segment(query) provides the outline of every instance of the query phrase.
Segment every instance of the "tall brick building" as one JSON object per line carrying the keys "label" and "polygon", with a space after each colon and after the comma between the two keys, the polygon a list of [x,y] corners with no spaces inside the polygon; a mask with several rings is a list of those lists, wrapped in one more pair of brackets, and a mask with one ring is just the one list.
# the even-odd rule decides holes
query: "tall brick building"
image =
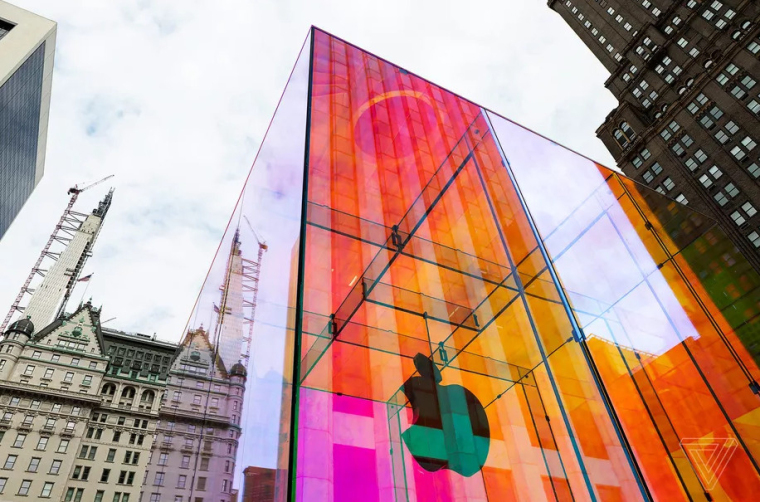
{"label": "tall brick building", "polygon": [[760,25],[760,3],[748,0],[549,0],[549,7],[559,13],[611,74],[604,84],[620,102],[596,132],[625,174],[688,206],[711,215],[756,269],[760,270],[760,145]]}

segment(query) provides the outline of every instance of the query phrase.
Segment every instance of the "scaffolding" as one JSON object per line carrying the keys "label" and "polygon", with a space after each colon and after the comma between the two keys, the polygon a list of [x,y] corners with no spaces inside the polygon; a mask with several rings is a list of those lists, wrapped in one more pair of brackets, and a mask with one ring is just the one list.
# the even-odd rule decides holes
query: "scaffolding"
{"label": "scaffolding", "polygon": [[[227,347],[234,346],[239,350],[238,361],[222,360],[227,368],[239,361],[247,370],[250,358],[259,286],[259,279],[264,252],[268,249],[267,244],[261,240],[246,218],[249,227],[257,241],[258,249],[256,260],[244,258],[241,250],[240,229],[236,229],[231,245],[226,270],[224,281],[220,288],[221,295],[219,307],[214,309],[218,313],[217,322],[217,332],[215,336],[215,345],[220,348],[219,352],[227,354]],[[239,336],[239,340],[226,340],[225,336]],[[240,322],[237,326],[230,324],[225,327],[225,322],[235,323]],[[240,328],[239,335],[235,332],[238,326]]]}
{"label": "scaffolding", "polygon": [[[88,216],[88,214],[77,212],[73,208],[78,198],[79,194],[113,177],[112,174],[100,180],[81,188],[76,185],[67,191],[71,197],[60,219],[22,286],[0,328],[0,334],[4,333],[15,313],[23,313],[26,307],[22,303],[26,297],[34,294],[35,290],[31,285],[36,277],[44,278],[48,270],[47,266],[58,260],[81,226]],[[92,254],[88,248],[75,268],[71,273],[71,278],[68,283],[64,296],[64,300],[59,310],[64,308],[66,303],[87,259]],[[109,208],[114,189],[111,189],[96,211],[102,217]],[[53,248],[57,243],[63,245],[63,248],[55,252]],[[97,233],[92,240],[91,245],[97,237]]]}

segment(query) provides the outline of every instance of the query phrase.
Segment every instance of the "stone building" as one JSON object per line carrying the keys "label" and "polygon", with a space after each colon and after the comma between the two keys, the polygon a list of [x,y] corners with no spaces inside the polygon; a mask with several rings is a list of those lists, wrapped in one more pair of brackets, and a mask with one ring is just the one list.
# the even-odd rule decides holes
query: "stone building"
{"label": "stone building", "polygon": [[755,268],[760,270],[760,183],[760,120],[760,3],[748,0],[549,0],[549,7],[559,13],[611,74],[604,84],[620,102],[596,132],[625,174],[688,206],[711,215]]}
{"label": "stone building", "polygon": [[151,444],[159,414],[160,397],[165,389],[170,365],[177,349],[176,345],[154,340],[147,336],[105,330],[100,327],[100,311],[88,303],[38,331],[28,319],[18,320],[10,326],[0,344],[0,498],[5,500],[23,497],[79,502],[83,501],[134,502],[138,500],[142,478],[149,461]]}
{"label": "stone building", "polygon": [[240,426],[247,371],[239,362],[228,369],[224,366],[216,348],[203,328],[188,331],[180,346],[180,351],[170,370],[165,393],[161,403],[160,418],[153,450],[144,483],[142,500],[146,502],[233,502],[236,498],[232,488],[239,439],[242,431]]}

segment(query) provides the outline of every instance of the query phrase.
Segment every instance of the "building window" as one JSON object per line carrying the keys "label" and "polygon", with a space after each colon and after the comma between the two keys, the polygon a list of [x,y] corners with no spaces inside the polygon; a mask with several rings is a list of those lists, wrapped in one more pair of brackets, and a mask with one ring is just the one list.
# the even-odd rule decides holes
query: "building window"
{"label": "building window", "polygon": [[64,383],[71,383],[73,380],[74,373],[72,372],[67,372],[63,380]]}
{"label": "building window", "polygon": [[205,491],[207,478],[205,477],[198,477],[197,482],[197,490],[200,491]]}
{"label": "building window", "polygon": [[751,232],[747,237],[756,248],[760,247],[760,234],[756,231]]}
{"label": "building window", "polygon": [[40,457],[32,457],[26,471],[36,473],[38,470],[41,459]]}
{"label": "building window", "polygon": [[750,202],[746,202],[741,206],[742,210],[746,213],[747,217],[750,218],[758,212]]}
{"label": "building window", "polygon": [[614,136],[619,145],[623,148],[627,147],[631,143],[635,137],[635,133],[628,123],[624,121],[620,124],[619,128],[614,131]]}
{"label": "building window", "polygon": [[59,473],[62,462],[62,460],[53,460],[51,464],[51,466],[49,470],[49,474],[57,474]]}
{"label": "building window", "polygon": [[163,486],[165,473],[163,472],[159,472],[155,474],[154,483],[155,486]]}
{"label": "building window", "polygon": [[700,124],[707,129],[711,129],[713,128],[715,124],[714,123],[710,117],[706,115],[704,115],[699,121]]}
{"label": "building window", "polygon": [[39,359],[41,357],[41,353],[42,352],[34,350],[36,351],[33,351],[32,358],[35,359]]}
{"label": "building window", "polygon": [[[186,484],[187,476],[185,475],[179,475],[177,484],[177,488],[185,488]],[[760,238],[758,239],[759,241],[760,239]]]}
{"label": "building window", "polygon": [[750,51],[752,54],[757,55],[760,51],[760,38],[759,38],[754,41],[750,42],[747,47],[748,51]]}
{"label": "building window", "polygon": [[92,382],[92,376],[90,375],[85,375],[83,378],[82,385],[86,386],[90,386]]}
{"label": "building window", "polygon": [[83,445],[80,451],[79,458],[86,458],[89,460],[94,460],[97,451],[97,447],[93,446]]}
{"label": "building window", "polygon": [[746,157],[746,153],[738,146],[735,146],[731,151],[731,153],[736,159],[740,161]]}
{"label": "building window", "polygon": [[740,192],[733,183],[728,183],[724,188],[725,192],[732,198],[735,198]]}
{"label": "building window", "polygon": [[116,449],[112,449],[109,449],[106,460],[106,462],[113,462],[116,453]]}
{"label": "building window", "polygon": [[716,77],[716,81],[722,86],[727,82],[739,71],[739,67],[732,63],[729,63],[723,71]]}
{"label": "building window", "polygon": [[688,200],[687,199],[684,195],[685,194],[681,193],[674,199],[678,202],[684,205],[686,205],[688,204]]}
{"label": "building window", "polygon": [[185,454],[182,458],[181,463],[181,467],[184,468],[188,468],[189,466],[190,461],[190,457],[186,455]]}
{"label": "building window", "polygon": [[91,467],[87,466],[75,466],[72,476],[72,479],[88,480]]}
{"label": "building window", "polygon": [[25,376],[29,376],[33,375],[35,367],[34,365],[27,365],[23,374]]}
{"label": "building window", "polygon": [[66,453],[67,450],[69,445],[69,440],[65,439],[61,439],[61,440],[57,449],[57,453]]}
{"label": "building window", "polygon": [[697,114],[702,107],[708,102],[708,98],[701,92],[695,99],[695,100],[690,103],[687,108],[690,112],[693,115]]}
{"label": "building window", "polygon": [[23,496],[28,495],[31,487],[32,481],[30,480],[22,480],[21,484],[19,488],[18,495],[22,495]]}
{"label": "building window", "polygon": [[3,468],[8,470],[12,470],[14,468],[16,460],[17,460],[17,455],[8,455],[7,457]]}
{"label": "building window", "polygon": [[2,477],[0,477],[0,493],[1,495],[4,491],[7,481],[8,478]]}
{"label": "building window", "polygon": [[[84,488],[68,488],[63,502],[81,502],[84,492]],[[117,500],[116,495],[114,495],[114,502]]]}
{"label": "building window", "polygon": [[40,495],[41,498],[50,498],[51,493],[54,485],[54,483],[50,482],[45,482],[43,486],[43,488]]}
{"label": "building window", "polygon": [[680,129],[680,125],[676,121],[672,121],[667,127],[660,132],[661,137],[667,142],[673,135],[675,133]]}
{"label": "building window", "polygon": [[731,217],[736,224],[737,226],[741,225],[746,222],[746,219],[737,211],[733,211],[735,212],[731,213]]}
{"label": "building window", "polygon": [[755,178],[756,178],[760,177],[760,167],[756,164],[758,163],[753,163],[747,167],[748,172]]}
{"label": "building window", "polygon": [[24,443],[27,436],[26,434],[17,434],[16,438],[12,446],[15,448],[22,448]]}
{"label": "building window", "polygon": [[150,496],[150,502],[160,502],[160,494],[158,493],[152,493]]}
{"label": "building window", "polygon": [[98,490],[95,495],[94,502],[103,502],[104,492],[103,490]]}

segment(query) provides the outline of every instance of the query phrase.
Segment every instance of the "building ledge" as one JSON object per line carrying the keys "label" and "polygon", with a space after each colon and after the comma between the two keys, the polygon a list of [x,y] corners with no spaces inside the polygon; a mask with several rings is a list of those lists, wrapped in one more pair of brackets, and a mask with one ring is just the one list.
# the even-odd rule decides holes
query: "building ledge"
{"label": "building ledge", "polygon": [[37,385],[16,382],[0,381],[0,389],[19,391],[58,397],[83,402],[94,404],[100,404],[101,400],[99,396],[94,396],[66,390],[47,387],[41,387]]}

